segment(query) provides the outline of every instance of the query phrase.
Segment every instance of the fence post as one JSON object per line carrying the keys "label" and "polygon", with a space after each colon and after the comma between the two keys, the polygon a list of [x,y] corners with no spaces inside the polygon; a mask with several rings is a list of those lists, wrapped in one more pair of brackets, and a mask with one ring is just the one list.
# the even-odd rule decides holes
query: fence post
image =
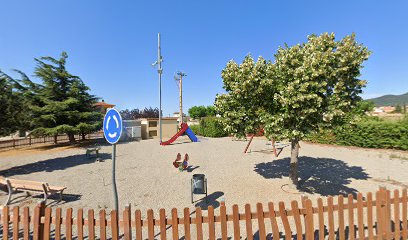
{"label": "fence post", "polygon": [[305,200],[306,215],[305,220],[306,240],[313,240],[314,238],[314,231],[313,214],[313,210],[312,203],[310,199],[309,199]]}
{"label": "fence post", "polygon": [[131,216],[131,204],[129,204],[125,206],[125,209],[123,213],[123,219],[124,225],[123,223],[124,231],[124,238],[129,240],[132,239],[131,232],[132,234]]}
{"label": "fence post", "polygon": [[386,220],[386,207],[387,207],[385,202],[386,198],[386,191],[384,187],[380,187],[377,193],[376,194],[376,207],[377,213],[376,215],[378,227],[377,233],[380,239],[385,237],[387,225]]}
{"label": "fence post", "polygon": [[43,239],[44,233],[44,223],[41,221],[42,217],[45,217],[45,201],[40,201],[36,207],[35,210],[34,216],[34,220],[33,239],[35,240],[39,239]]}
{"label": "fence post", "polygon": [[29,145],[33,144],[31,143],[32,139],[31,138],[31,134],[29,137]]}

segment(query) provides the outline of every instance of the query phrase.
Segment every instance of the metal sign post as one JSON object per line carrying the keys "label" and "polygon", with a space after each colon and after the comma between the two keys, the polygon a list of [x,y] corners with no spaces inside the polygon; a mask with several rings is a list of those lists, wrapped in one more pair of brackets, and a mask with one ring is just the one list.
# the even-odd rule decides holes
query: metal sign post
{"label": "metal sign post", "polygon": [[116,144],[119,140],[122,133],[123,126],[122,125],[122,119],[120,113],[116,109],[110,108],[106,113],[103,123],[103,128],[104,136],[108,143],[112,144],[112,184],[113,188],[114,202],[115,210],[118,211],[118,196],[116,184],[116,178],[115,174],[116,170]]}
{"label": "metal sign post", "polygon": [[116,173],[115,175],[116,169],[116,144],[113,144],[112,147],[112,182],[113,187],[114,201],[115,210],[118,211],[118,196],[116,184]]}

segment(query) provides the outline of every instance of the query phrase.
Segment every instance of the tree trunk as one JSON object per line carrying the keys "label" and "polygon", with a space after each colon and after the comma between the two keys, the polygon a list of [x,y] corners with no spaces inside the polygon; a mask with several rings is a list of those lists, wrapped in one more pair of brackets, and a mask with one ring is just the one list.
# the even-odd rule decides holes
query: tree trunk
{"label": "tree trunk", "polygon": [[299,187],[298,182],[298,164],[299,146],[299,140],[297,139],[293,139],[291,143],[291,153],[290,168],[290,172],[289,176],[293,183],[296,187]]}
{"label": "tree trunk", "polygon": [[69,133],[68,135],[67,133],[69,140],[70,143],[75,143],[75,137],[73,133]]}
{"label": "tree trunk", "polygon": [[81,134],[82,138],[82,140],[85,140],[86,139],[86,135],[83,131]]}
{"label": "tree trunk", "polygon": [[244,151],[244,153],[246,153],[254,137],[254,134],[252,134],[250,139]]}
{"label": "tree trunk", "polygon": [[57,144],[58,142],[58,135],[54,135],[54,144]]}

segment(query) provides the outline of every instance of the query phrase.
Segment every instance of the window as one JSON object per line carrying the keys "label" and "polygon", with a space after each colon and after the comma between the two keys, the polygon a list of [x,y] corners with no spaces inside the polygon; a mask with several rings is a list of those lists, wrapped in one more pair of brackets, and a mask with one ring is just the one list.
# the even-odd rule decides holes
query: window
{"label": "window", "polygon": [[158,123],[157,125],[157,121],[149,121],[149,127],[157,127]]}

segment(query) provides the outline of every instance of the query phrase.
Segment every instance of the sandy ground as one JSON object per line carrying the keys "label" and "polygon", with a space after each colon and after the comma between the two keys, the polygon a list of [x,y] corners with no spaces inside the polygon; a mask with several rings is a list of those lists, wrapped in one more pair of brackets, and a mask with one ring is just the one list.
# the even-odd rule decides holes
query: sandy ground
{"label": "sandy ground", "polygon": [[[157,139],[118,144],[117,149],[117,182],[120,209],[130,202],[133,210],[141,208],[143,216],[150,207],[157,213],[160,207],[170,211],[174,206],[180,210],[185,207],[193,208],[199,205],[205,209],[209,204],[217,207],[223,199],[227,205],[238,204],[241,210],[246,203],[260,203],[299,200],[303,194],[313,199],[323,196],[375,191],[381,186],[391,189],[401,188],[408,185],[408,161],[404,159],[408,154],[403,152],[349,148],[301,143],[300,158],[300,175],[302,179],[302,191],[294,190],[289,181],[288,176],[290,149],[286,146],[277,159],[271,152],[271,147],[264,138],[254,139],[248,154],[242,154],[247,142],[241,141],[233,141],[229,138],[200,138],[200,142],[192,143],[184,139],[171,146],[160,146]],[[113,208],[111,146],[106,145],[101,148],[101,163],[86,157],[84,148],[63,147],[59,148],[46,147],[34,149],[0,152],[0,175],[12,178],[40,181],[45,181],[52,185],[67,186],[64,202],[49,200],[48,205],[53,206],[80,208],[109,209]],[[196,202],[191,204],[190,181],[192,174],[203,173],[208,177],[208,203],[201,199],[202,195],[195,196]],[[189,154],[191,167],[189,171],[180,172],[171,165],[177,154]],[[36,204],[41,198],[27,197],[22,193],[14,195],[12,205],[28,206]],[[1,204],[6,198],[6,193],[0,192]],[[402,158],[395,158],[395,154]]]}

